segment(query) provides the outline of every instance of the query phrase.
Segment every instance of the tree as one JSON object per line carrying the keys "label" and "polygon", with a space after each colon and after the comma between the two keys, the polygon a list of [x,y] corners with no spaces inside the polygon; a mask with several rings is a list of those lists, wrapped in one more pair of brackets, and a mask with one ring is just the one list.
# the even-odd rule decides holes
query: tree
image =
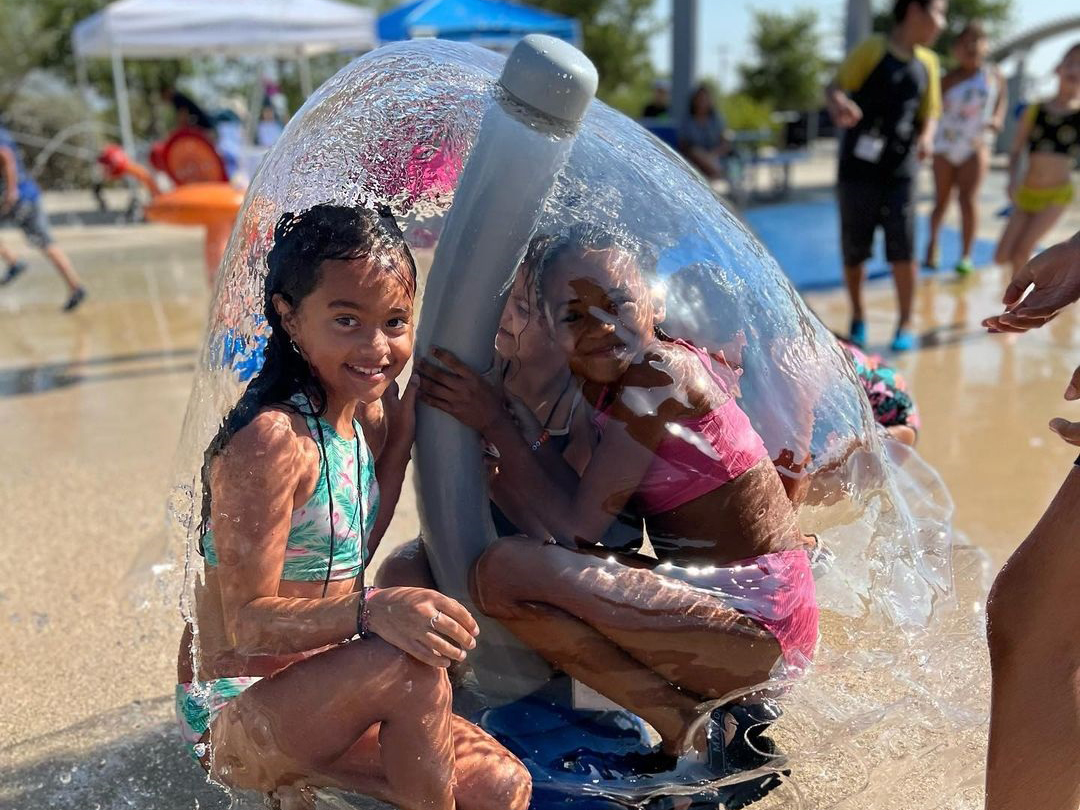
{"label": "tree", "polygon": [[[110,0],[0,0],[0,12],[5,23],[0,28],[0,48],[6,56],[0,63],[0,111],[6,114],[11,108],[18,93],[33,72],[43,71],[73,86],[75,82],[75,60],[71,44],[71,34],[76,23],[109,5]],[[190,70],[190,62],[175,60],[139,60],[126,63],[126,73],[130,88],[133,123],[137,133],[155,130],[153,109],[159,89],[171,84],[186,70]],[[104,98],[111,98],[113,91],[111,65],[105,60],[88,60],[88,83]]]}
{"label": "tree", "polygon": [[653,0],[531,0],[530,4],[552,12],[577,19],[581,27],[583,38],[583,49],[595,65],[599,74],[598,97],[634,115],[640,112],[640,105],[649,95],[649,87],[655,75],[648,53],[650,37],[658,30],[658,24],[652,17]]}
{"label": "tree", "polygon": [[[967,22],[974,20],[981,21],[992,41],[997,38],[1004,32],[1012,17],[1013,5],[1012,0],[950,0],[948,12],[948,24],[934,45],[934,50],[951,62],[951,50],[957,36]],[[874,31],[881,33],[889,32],[893,24],[892,2],[886,2],[874,18]]]}
{"label": "tree", "polygon": [[751,40],[755,54],[754,62],[739,67],[743,92],[752,99],[770,104],[774,109],[802,111],[814,108],[820,104],[822,81],[826,65],[822,55],[821,39],[818,29],[818,14],[812,9],[797,9],[789,13],[755,11]]}

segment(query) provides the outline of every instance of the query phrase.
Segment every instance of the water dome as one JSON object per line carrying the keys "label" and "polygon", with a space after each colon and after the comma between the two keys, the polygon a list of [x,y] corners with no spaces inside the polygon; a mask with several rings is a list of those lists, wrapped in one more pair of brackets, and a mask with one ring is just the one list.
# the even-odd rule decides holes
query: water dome
{"label": "water dome", "polygon": [[[583,320],[620,320],[619,305],[648,310],[648,330],[635,339],[661,345],[652,356],[613,326],[608,381],[586,361],[566,360],[590,416],[592,450],[628,406],[622,428],[632,436],[636,419],[656,416],[654,404],[608,403],[601,382],[617,385],[634,350],[645,352],[641,373],[659,373],[666,386],[679,368],[721,394],[705,403],[675,393],[661,404],[707,417],[727,407],[755,454],[747,464],[774,476],[802,540],[820,614],[817,644],[798,648],[760,678],[698,697],[702,723],[719,707],[768,708],[754,723],[768,735],[741,740],[755,755],[707,789],[680,776],[647,775],[604,764],[653,744],[656,730],[598,689],[585,690],[499,619],[477,609],[468,582],[477,559],[498,535],[491,518],[483,446],[473,431],[431,406],[421,406],[414,466],[424,542],[438,588],[471,607],[482,628],[461,708],[521,757],[534,776],[534,807],[703,807],[749,800],[739,785],[762,785],[760,807],[972,807],[984,723],[981,603],[985,588],[984,560],[951,533],[951,503],[939,478],[911,451],[881,437],[849,360],[750,231],[677,155],[627,118],[597,100],[574,110],[571,74],[553,101],[531,97],[531,86],[500,84],[504,57],[467,45],[432,40],[395,44],[364,55],[324,84],[294,117],[250,184],[220,272],[179,452],[174,528],[186,547],[185,612],[194,621],[192,594],[203,573],[195,542],[203,450],[259,363],[266,325],[260,314],[267,256],[279,216],[321,204],[390,207],[417,255],[422,292],[417,353],[447,347],[478,373],[497,365],[497,330],[518,274],[528,272],[532,316],[556,333],[571,289]],[[622,470],[612,469],[613,522],[638,523],[637,555],[674,559],[652,573],[712,594],[720,591],[707,558],[692,551],[709,543],[672,530],[688,492],[712,493],[694,462],[713,470],[734,464],[694,421],[679,417],[650,449],[656,490],[619,491]],[[726,605],[754,599],[771,582],[753,577],[728,587]],[[639,298],[611,303],[612,278]],[[674,650],[692,622],[665,629]],[[729,521],[710,529],[722,546]],[[672,373],[656,357],[678,357]],[[600,304],[580,291],[597,287]]]}

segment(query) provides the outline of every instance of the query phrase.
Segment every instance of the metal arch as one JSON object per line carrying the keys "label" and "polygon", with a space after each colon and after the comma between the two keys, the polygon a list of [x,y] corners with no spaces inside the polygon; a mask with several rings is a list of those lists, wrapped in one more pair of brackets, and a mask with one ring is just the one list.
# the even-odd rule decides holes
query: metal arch
{"label": "metal arch", "polygon": [[1075,29],[1080,29],[1080,15],[1071,15],[1039,25],[1015,36],[996,46],[991,52],[989,58],[993,61],[1001,61],[1017,53],[1022,53],[1041,41]]}

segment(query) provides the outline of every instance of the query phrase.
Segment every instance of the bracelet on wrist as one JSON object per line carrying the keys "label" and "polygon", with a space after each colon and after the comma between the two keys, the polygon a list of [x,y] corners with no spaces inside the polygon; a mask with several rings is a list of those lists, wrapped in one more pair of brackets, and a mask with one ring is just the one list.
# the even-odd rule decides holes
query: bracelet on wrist
{"label": "bracelet on wrist", "polygon": [[530,450],[535,453],[543,444],[547,442],[550,437],[549,431],[545,429],[541,433],[537,439],[530,445]]}
{"label": "bracelet on wrist", "polygon": [[379,589],[373,586],[369,586],[363,588],[360,592],[360,600],[358,605],[356,621],[356,627],[357,635],[362,639],[369,639],[372,635],[370,628],[370,612],[368,602],[369,597]]}

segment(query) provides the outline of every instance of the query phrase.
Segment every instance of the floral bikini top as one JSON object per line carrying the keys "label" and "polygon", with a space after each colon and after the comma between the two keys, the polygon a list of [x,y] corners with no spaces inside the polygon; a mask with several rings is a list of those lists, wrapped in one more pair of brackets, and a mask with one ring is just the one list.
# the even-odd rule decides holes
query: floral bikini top
{"label": "floral bikini top", "polygon": [[[379,505],[379,493],[373,458],[359,424],[354,420],[355,439],[342,438],[325,419],[315,416],[310,402],[303,394],[296,394],[289,401],[304,418],[320,453],[319,472],[314,492],[302,506],[292,512],[282,575],[282,580],[315,581],[327,579],[342,580],[357,577],[367,558],[367,541],[373,529]],[[202,539],[202,551],[208,565],[219,565],[211,528]],[[333,542],[331,542],[331,518],[333,522]]]}

